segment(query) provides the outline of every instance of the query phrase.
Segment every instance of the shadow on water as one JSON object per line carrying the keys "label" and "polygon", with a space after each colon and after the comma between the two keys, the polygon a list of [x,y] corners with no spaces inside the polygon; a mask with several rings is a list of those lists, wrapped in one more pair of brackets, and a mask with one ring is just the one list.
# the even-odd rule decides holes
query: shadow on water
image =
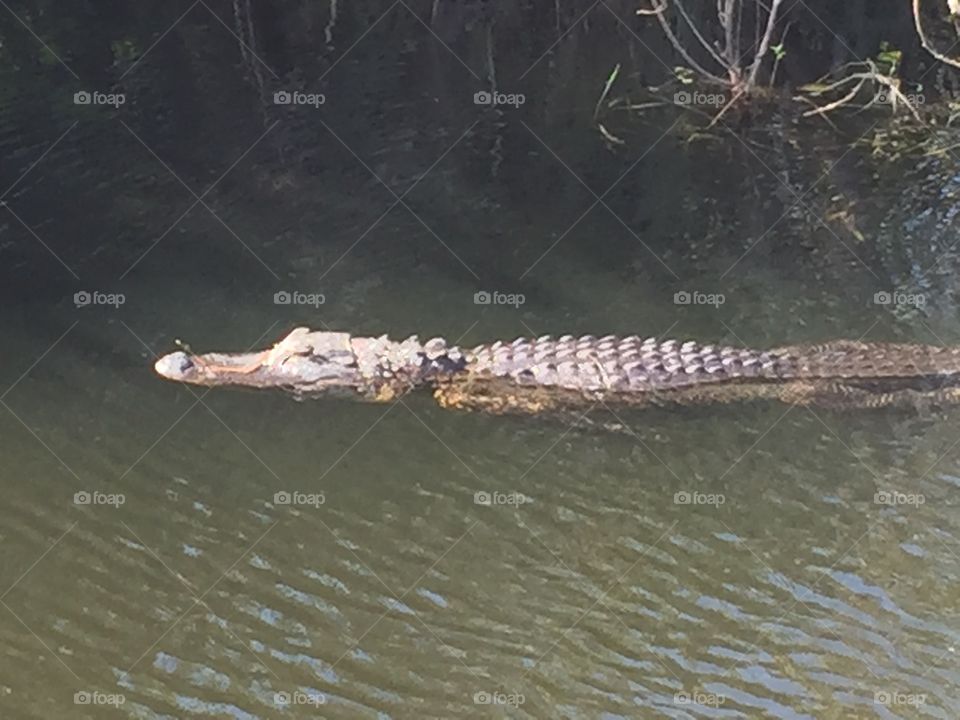
{"label": "shadow on water", "polygon": [[[960,682],[953,658],[958,640],[957,412],[928,416],[888,413],[845,414],[769,405],[643,412],[610,419],[630,429],[607,433],[551,418],[503,418],[445,412],[420,395],[386,406],[230,392],[196,392],[156,380],[150,363],[179,337],[199,349],[265,346],[299,323],[366,333],[440,335],[464,344],[543,333],[638,333],[771,346],[834,337],[955,342],[951,217],[955,169],[943,158],[913,167],[917,196],[902,193],[903,174],[878,177],[855,141],[863,128],[828,133],[777,118],[701,147],[682,142],[671,116],[623,124],[623,147],[607,145],[590,122],[602,83],[628,47],[637,84],[661,45],[605,41],[619,24],[612,14],[575,29],[548,54],[556,32],[526,33],[506,16],[491,27],[485,5],[399,4],[384,16],[364,3],[293,11],[239,3],[231,7],[143,6],[57,13],[14,6],[49,49],[18,26],[3,27],[2,177],[7,215],[0,217],[4,343],[0,353],[3,520],[0,701],[3,717],[672,717],[951,717]],[[473,101],[491,83],[526,102],[489,108]],[[920,287],[924,304],[878,304],[874,293]],[[120,107],[74,103],[74,92],[124,93]],[[513,305],[475,303],[483,291],[524,297]],[[315,297],[311,303],[283,302],[283,292]]]}

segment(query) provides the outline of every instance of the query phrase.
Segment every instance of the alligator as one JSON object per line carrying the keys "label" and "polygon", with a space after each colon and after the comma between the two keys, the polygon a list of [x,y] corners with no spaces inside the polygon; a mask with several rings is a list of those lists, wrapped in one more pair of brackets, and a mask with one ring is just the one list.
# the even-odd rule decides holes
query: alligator
{"label": "alligator", "polygon": [[300,326],[267,351],[195,354],[181,349],[157,360],[154,370],[164,378],[194,385],[281,389],[298,397],[341,396],[376,402],[390,402],[414,390],[429,388],[441,407],[489,412],[532,414],[553,411],[584,411],[601,404],[610,408],[702,404],[764,399],[799,405],[837,408],[928,407],[960,403],[960,347],[865,342],[842,340],[761,350],[651,338],[605,336],[523,338],[462,349],[437,338],[422,343],[414,336],[401,341],[381,337],[356,337],[344,332],[314,331]]}

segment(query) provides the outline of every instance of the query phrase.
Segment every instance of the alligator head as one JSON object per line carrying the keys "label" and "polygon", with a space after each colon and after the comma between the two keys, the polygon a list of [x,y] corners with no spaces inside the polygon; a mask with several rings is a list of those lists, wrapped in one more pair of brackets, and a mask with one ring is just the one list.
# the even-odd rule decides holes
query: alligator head
{"label": "alligator head", "polygon": [[241,353],[208,353],[199,355],[181,351],[171,353],[159,359],[155,364],[155,371],[164,378],[184,383],[207,386],[238,386],[256,388],[276,388],[289,390],[298,394],[325,394],[364,395],[370,391],[369,379],[364,378],[355,354],[351,337],[348,333],[330,332],[312,332],[305,328],[297,328],[270,350]]}
{"label": "alligator head", "polygon": [[238,386],[254,388],[276,388],[307,396],[338,395],[375,401],[387,401],[420,384],[434,373],[462,367],[463,358],[438,339],[422,345],[414,336],[398,343],[386,337],[352,337],[349,333],[317,331],[298,327],[269,350],[241,353],[210,353],[198,355],[180,351],[163,356],[154,365],[159,376],[175,381],[204,386]]}

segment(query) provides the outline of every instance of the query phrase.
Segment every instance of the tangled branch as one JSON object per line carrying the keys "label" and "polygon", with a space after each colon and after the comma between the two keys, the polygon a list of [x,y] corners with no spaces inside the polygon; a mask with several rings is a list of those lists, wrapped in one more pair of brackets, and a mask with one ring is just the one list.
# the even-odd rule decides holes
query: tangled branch
{"label": "tangled branch", "polygon": [[[938,51],[934,48],[923,31],[920,16],[920,0],[913,0],[912,4],[913,12],[914,24],[922,46],[934,57],[938,60],[954,67],[960,68],[960,61],[953,59]],[[952,9],[955,4],[951,4]]]}

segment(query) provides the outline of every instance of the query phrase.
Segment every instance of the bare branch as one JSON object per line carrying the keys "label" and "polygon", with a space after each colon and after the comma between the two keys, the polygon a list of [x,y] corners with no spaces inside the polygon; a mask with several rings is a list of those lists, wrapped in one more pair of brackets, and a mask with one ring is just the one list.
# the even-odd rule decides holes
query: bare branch
{"label": "bare branch", "polygon": [[778,9],[783,0],[773,0],[767,22],[765,31],[751,68],[747,84],[748,88],[752,88],[755,84],[759,69],[768,50],[777,18]]}
{"label": "bare branch", "polygon": [[931,55],[942,62],[946,63],[955,67],[960,68],[960,61],[951,58],[939,52],[933,48],[921,27],[919,0],[913,0],[913,14],[916,30],[922,45]]}
{"label": "bare branch", "polygon": [[[862,63],[854,63],[848,64],[843,67],[867,67],[867,72],[858,72],[847,75],[837,81],[824,86],[817,85],[807,93],[816,96],[821,96],[830,91],[851,83],[856,82],[855,87],[845,95],[834,101],[822,106],[817,105],[807,98],[802,96],[797,98],[814,105],[814,109],[803,113],[804,118],[816,114],[823,116],[827,113],[845,105],[853,100],[866,83],[870,82],[888,88],[891,94],[891,103],[893,112],[897,112],[898,104],[905,106],[919,123],[924,124],[922,119],[914,106],[899,88],[899,79],[879,73],[875,63],[868,60]],[[873,97],[861,110],[869,109],[876,103],[878,95]]]}
{"label": "bare branch", "polygon": [[739,99],[745,92],[743,89],[739,89],[730,101],[720,110],[707,127],[708,130],[714,127],[726,113],[730,109],[734,106]]}
{"label": "bare branch", "polygon": [[817,114],[823,116],[827,113],[840,107],[846,104],[856,96],[866,81],[866,78],[861,78],[857,85],[846,95],[833,102],[823,106],[817,106],[813,109],[803,113],[803,117],[808,117]]}
{"label": "bare branch", "polygon": [[[727,65],[730,69],[732,76],[734,72],[739,76],[739,65],[740,59],[737,50],[738,43],[735,32],[734,7],[735,0],[718,0],[718,16],[724,29],[725,43],[725,51],[727,55]],[[739,78],[730,77],[732,81],[737,81]],[[724,3],[721,9],[721,1]]]}
{"label": "bare branch", "polygon": [[702,35],[680,2],[680,0],[674,0],[674,4],[678,11],[702,46],[708,51],[718,64],[725,68],[729,68],[729,63],[722,57],[715,50]]}
{"label": "bare branch", "polygon": [[693,69],[703,77],[716,83],[722,85],[729,85],[726,81],[712,73],[708,71],[693,59],[670,28],[669,23],[664,16],[664,11],[667,6],[667,0],[662,0],[661,4],[655,5],[652,11],[637,10],[637,14],[648,15],[652,14],[656,17],[669,41],[674,48]]}

